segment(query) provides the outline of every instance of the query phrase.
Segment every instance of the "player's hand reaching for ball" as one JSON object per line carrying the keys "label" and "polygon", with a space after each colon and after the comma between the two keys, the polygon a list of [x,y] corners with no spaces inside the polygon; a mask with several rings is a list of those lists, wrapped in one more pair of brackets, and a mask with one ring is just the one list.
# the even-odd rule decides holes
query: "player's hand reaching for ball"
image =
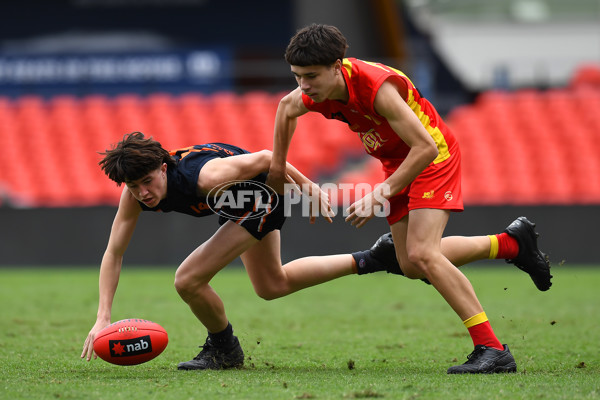
{"label": "player's hand reaching for ball", "polygon": [[92,357],[96,360],[97,356],[95,353],[93,348],[93,344],[96,334],[104,328],[110,324],[110,320],[102,320],[98,319],[95,324],[90,331],[84,342],[83,349],[81,355],[81,359],[86,358],[87,361],[91,361]]}

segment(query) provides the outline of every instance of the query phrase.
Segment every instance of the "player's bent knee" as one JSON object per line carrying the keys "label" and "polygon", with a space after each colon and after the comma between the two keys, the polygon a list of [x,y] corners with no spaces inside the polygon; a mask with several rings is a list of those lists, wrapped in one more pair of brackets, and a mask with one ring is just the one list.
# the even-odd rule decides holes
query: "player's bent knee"
{"label": "player's bent knee", "polygon": [[279,294],[271,292],[260,292],[258,293],[257,293],[260,298],[264,300],[269,301],[277,299],[281,297]]}
{"label": "player's bent knee", "polygon": [[276,299],[285,296],[290,292],[286,288],[279,285],[265,285],[259,287],[255,286],[254,288],[257,295],[261,298],[268,301]]}
{"label": "player's bent knee", "polygon": [[175,288],[182,299],[187,303],[193,300],[197,300],[199,297],[202,297],[203,289],[209,286],[198,282],[193,282],[181,280],[176,279],[174,283]]}
{"label": "player's bent knee", "polygon": [[421,247],[417,247],[413,249],[408,249],[408,261],[411,265],[412,269],[419,270],[423,273],[427,273],[427,269],[429,265],[431,265],[434,255],[429,251]]}
{"label": "player's bent knee", "polygon": [[176,275],[174,282],[174,286],[177,292],[180,296],[181,298],[185,300],[185,299],[190,297],[190,287],[186,280],[181,278]]}
{"label": "player's bent knee", "polygon": [[255,291],[258,296],[264,300],[270,301],[281,297],[283,295],[276,291],[268,289],[267,290],[263,289],[256,289]]}
{"label": "player's bent knee", "polygon": [[423,271],[415,267],[411,268],[406,268],[403,264],[402,271],[403,271],[406,278],[411,279],[423,279],[425,275],[424,275]]}
{"label": "player's bent knee", "polygon": [[182,299],[187,302],[190,299],[196,296],[201,286],[208,283],[202,280],[196,279],[178,270],[175,275],[174,286],[176,290]]}
{"label": "player's bent knee", "polygon": [[426,265],[422,263],[422,260],[409,257],[406,261],[402,263],[402,270],[406,278],[413,279],[422,279],[426,277]]}

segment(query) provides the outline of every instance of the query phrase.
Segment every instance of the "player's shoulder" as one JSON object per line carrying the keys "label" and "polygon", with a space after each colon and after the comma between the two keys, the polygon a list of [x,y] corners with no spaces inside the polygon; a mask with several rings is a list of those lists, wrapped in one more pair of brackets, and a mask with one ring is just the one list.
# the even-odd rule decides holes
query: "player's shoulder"
{"label": "player's shoulder", "polygon": [[212,142],[195,145],[189,147],[176,150],[170,152],[171,155],[178,164],[184,165],[192,160],[196,160],[200,158],[219,156],[225,156],[239,154],[246,152],[245,150],[233,145],[217,142]]}
{"label": "player's shoulder", "polygon": [[219,155],[227,157],[228,156],[238,155],[243,154],[249,153],[249,151],[245,149],[232,144],[220,142],[212,142],[204,145],[206,150],[210,153],[211,151],[219,153]]}
{"label": "player's shoulder", "polygon": [[378,87],[380,83],[394,73],[391,70],[382,65],[369,61],[362,60],[354,58],[348,58],[343,60],[343,68],[345,68],[348,84],[351,85],[359,90],[374,89]]}
{"label": "player's shoulder", "polygon": [[367,73],[376,70],[383,65],[373,61],[364,60],[356,58],[349,57],[342,60],[342,66],[347,70],[350,76],[361,73]]}
{"label": "player's shoulder", "polygon": [[356,87],[365,87],[370,88],[378,93],[380,92],[382,88],[391,89],[390,92],[395,91],[399,92],[402,97],[406,98],[407,91],[414,86],[406,74],[399,70],[393,67],[377,62],[354,59],[349,59],[354,61],[354,65],[356,80]]}
{"label": "player's shoulder", "polygon": [[403,78],[407,78],[406,74],[396,68],[376,61],[370,61],[353,58],[347,58],[343,60],[343,65],[346,69],[350,77],[364,77],[376,79],[382,76],[397,76]]}
{"label": "player's shoulder", "polygon": [[293,104],[298,102],[299,100],[301,103],[302,96],[302,92],[300,87],[298,86],[293,90],[288,93],[281,98],[280,103],[285,104]]}
{"label": "player's shoulder", "polygon": [[123,221],[129,219],[136,218],[142,210],[142,206],[127,187],[124,187],[121,195],[118,207],[117,215],[118,219]]}
{"label": "player's shoulder", "polygon": [[309,111],[306,105],[306,101],[308,101],[308,97],[305,96],[299,86],[292,91],[285,95],[280,101],[280,106],[277,112],[283,112],[290,117],[297,117],[302,115]]}

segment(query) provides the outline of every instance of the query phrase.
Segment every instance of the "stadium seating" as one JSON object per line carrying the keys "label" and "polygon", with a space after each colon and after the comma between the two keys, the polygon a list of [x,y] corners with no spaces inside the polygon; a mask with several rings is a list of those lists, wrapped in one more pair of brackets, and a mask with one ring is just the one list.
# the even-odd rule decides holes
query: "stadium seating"
{"label": "stadium seating", "polygon": [[[210,95],[191,93],[177,95],[158,93],[143,97],[136,94],[124,94],[115,96],[91,95],[83,97],[59,96],[47,99],[36,96],[25,96],[15,99],[0,97],[0,204],[25,207],[93,206],[117,203],[121,189],[107,179],[97,165],[101,152],[130,132],[141,131],[160,141],[165,148],[171,149],[213,141],[232,143],[250,150],[271,149],[274,117],[281,94],[253,92],[248,94],[218,93]],[[474,103],[456,108],[445,118],[461,144],[464,195],[466,204],[600,204],[600,180],[596,174],[600,169],[600,139],[600,85],[591,67],[589,72],[577,74],[567,88],[547,90],[490,91],[481,94]],[[314,180],[325,179],[342,183],[366,183],[373,186],[384,178],[379,163],[365,155],[360,141],[345,125],[311,113],[299,120],[288,160]]]}
{"label": "stadium seating", "polygon": [[[100,153],[121,139],[127,132],[140,131],[160,141],[166,149],[171,149],[209,142],[226,142],[254,151],[272,148],[273,122],[279,99],[283,96],[259,92],[246,94],[218,93],[209,96],[193,93],[177,95],[158,93],[143,97],[136,94],[124,94],[113,97],[94,95],[79,98],[72,96],[58,96],[47,99],[37,96],[24,96],[16,99],[0,98],[0,203],[20,207],[53,207],[116,204],[121,190],[104,176],[97,164],[101,157]],[[311,114],[299,123],[289,160],[308,176],[315,177],[335,170],[344,157],[362,152],[362,146],[343,125]]]}
{"label": "stadium seating", "polygon": [[574,73],[570,83],[571,87],[581,87],[586,86],[595,87],[596,89],[600,89],[600,64],[596,64],[588,63],[590,64],[581,65]]}
{"label": "stadium seating", "polygon": [[543,91],[522,90],[510,93],[492,92],[480,96],[474,104],[457,110],[450,114],[448,121],[462,145],[465,200],[472,204],[581,204],[598,203],[600,199],[600,181],[597,177],[598,159],[593,155],[600,151],[600,146],[595,137],[600,125],[600,120],[596,116],[600,110],[600,91],[586,87]]}

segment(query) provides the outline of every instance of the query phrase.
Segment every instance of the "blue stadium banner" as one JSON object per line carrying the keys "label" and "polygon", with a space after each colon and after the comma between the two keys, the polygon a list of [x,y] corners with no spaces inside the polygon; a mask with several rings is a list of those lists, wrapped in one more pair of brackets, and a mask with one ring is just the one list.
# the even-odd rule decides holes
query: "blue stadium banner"
{"label": "blue stadium banner", "polygon": [[54,92],[68,92],[84,94],[91,92],[101,93],[166,91],[170,92],[193,91],[211,92],[232,89],[232,51],[225,48],[217,49],[189,49],[173,51],[129,53],[98,53],[72,54],[0,55],[0,94],[23,94],[27,93],[50,94]]}

